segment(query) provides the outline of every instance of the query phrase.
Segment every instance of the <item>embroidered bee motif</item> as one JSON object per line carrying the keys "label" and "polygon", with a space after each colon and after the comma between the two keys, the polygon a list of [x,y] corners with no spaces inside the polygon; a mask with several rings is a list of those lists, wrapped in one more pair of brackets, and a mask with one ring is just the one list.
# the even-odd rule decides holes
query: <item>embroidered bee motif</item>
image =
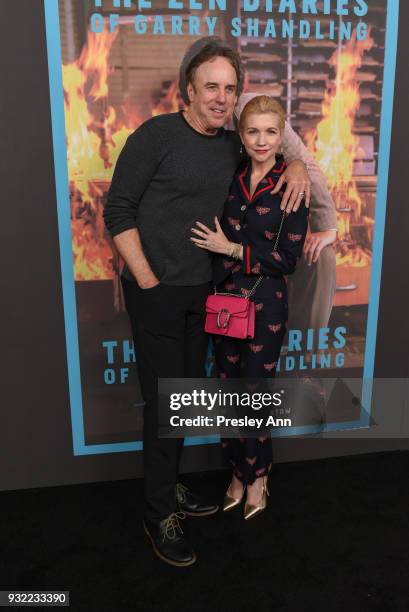
{"label": "embroidered bee motif", "polygon": [[280,323],[276,324],[269,324],[268,327],[271,332],[276,333],[281,329],[282,325],[283,324]]}
{"label": "embroidered bee motif", "polygon": [[227,219],[229,224],[234,227],[240,223],[240,221],[241,220],[230,217],[227,217],[229,218]]}
{"label": "embroidered bee motif", "polygon": [[276,292],[276,296],[278,299],[282,299],[283,297],[283,293],[280,291],[276,291],[275,294]]}
{"label": "embroidered bee motif", "polygon": [[256,210],[259,215],[264,215],[270,212],[270,209],[266,207],[256,206]]}
{"label": "embroidered bee motif", "polygon": [[241,288],[240,290],[243,295],[245,296],[249,296],[251,292],[251,290],[245,288]]}
{"label": "embroidered bee motif", "polygon": [[251,269],[251,271],[255,274],[260,274],[261,268],[261,266],[259,262],[258,261]]}
{"label": "embroidered bee motif", "polygon": [[231,363],[235,364],[236,363],[239,361],[240,355],[238,354],[237,355],[233,355],[231,356],[229,355],[227,356],[227,360]]}
{"label": "embroidered bee motif", "polygon": [[271,363],[263,364],[264,369],[268,371],[272,371],[276,366],[276,363],[278,362],[273,362]]}
{"label": "embroidered bee motif", "polygon": [[257,353],[261,351],[263,349],[264,345],[259,345],[249,344],[249,347],[252,352],[256,354]]}
{"label": "embroidered bee motif", "polygon": [[277,236],[277,233],[271,232],[267,230],[266,229],[264,233],[267,239],[272,240]]}
{"label": "embroidered bee motif", "polygon": [[255,311],[259,312],[263,309],[264,305],[263,303],[256,303],[255,306]]}
{"label": "embroidered bee motif", "polygon": [[277,261],[282,261],[282,259],[280,255],[275,251],[273,251],[272,254],[273,258]]}
{"label": "embroidered bee motif", "polygon": [[302,234],[300,234],[288,233],[287,235],[289,240],[292,242],[297,242],[301,240],[302,238]]}

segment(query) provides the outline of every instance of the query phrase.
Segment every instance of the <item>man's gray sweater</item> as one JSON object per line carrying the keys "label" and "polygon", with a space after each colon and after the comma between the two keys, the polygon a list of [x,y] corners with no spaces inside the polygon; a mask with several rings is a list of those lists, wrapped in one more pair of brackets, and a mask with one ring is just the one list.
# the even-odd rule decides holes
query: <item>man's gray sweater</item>
{"label": "man's gray sweater", "polygon": [[[186,121],[181,112],[154,117],[142,124],[128,139],[117,161],[103,217],[110,234],[114,236],[134,227],[138,228],[145,255],[154,273],[162,283],[172,285],[196,285],[209,281],[211,277],[211,257],[208,252],[195,246],[190,239],[196,221],[200,221],[210,227],[214,228],[214,216],[221,216],[223,207],[234,172],[240,161],[240,139],[235,132],[220,129],[215,136],[203,135],[192,128]],[[126,266],[123,273],[126,278],[134,280]]]}

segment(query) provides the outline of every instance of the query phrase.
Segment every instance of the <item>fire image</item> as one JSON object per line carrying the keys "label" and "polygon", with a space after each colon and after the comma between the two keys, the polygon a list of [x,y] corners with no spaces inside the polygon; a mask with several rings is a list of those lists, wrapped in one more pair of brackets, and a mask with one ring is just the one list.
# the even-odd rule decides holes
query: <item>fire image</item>
{"label": "fire image", "polygon": [[[75,275],[75,280],[97,280],[112,279],[119,268],[116,257],[105,233],[102,215],[102,200],[111,180],[113,170],[119,154],[127,138],[142,122],[141,118],[124,106],[118,110],[108,104],[109,55],[117,33],[110,33],[95,34],[89,31],[86,43],[79,58],[75,62],[63,65],[63,79],[67,144],[67,158],[70,184],[72,233]],[[152,116],[179,110],[177,81],[173,81],[158,105],[151,108]]]}
{"label": "fire image", "polygon": [[350,227],[351,214],[355,222],[365,221],[370,231],[374,222],[369,218],[362,219],[362,202],[353,173],[354,161],[359,154],[360,140],[354,132],[355,117],[361,102],[357,78],[357,71],[361,66],[364,52],[372,48],[373,42],[369,35],[365,41],[357,41],[355,35],[343,48],[338,48],[330,58],[330,63],[335,69],[336,78],[325,95],[322,105],[323,119],[318,123],[317,127],[306,135],[306,140],[325,174],[338,214],[337,265],[345,265],[361,267],[370,265],[371,251],[355,244],[351,236]]}

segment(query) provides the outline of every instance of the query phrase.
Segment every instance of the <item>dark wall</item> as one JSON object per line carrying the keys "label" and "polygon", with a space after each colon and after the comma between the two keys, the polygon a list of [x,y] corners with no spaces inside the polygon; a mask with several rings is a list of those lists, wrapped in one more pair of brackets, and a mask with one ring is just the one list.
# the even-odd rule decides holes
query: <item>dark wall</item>
{"label": "dark wall", "polygon": [[[406,26],[409,22],[409,3],[401,0],[400,9],[397,64],[396,68],[395,91],[390,162],[389,180],[382,274],[377,337],[377,348],[374,375],[379,378],[409,379],[409,274],[407,269],[408,255],[409,215],[407,184],[407,164],[409,157],[409,119],[408,112],[409,90],[408,65],[409,43]],[[402,428],[407,434],[400,439],[399,448],[409,449],[409,398],[402,392]],[[403,388],[400,381],[396,381],[395,387]],[[393,395],[388,402],[395,403]],[[390,405],[385,405],[385,410],[390,409]]]}
{"label": "dark wall", "polygon": [[375,369],[375,376],[380,377],[407,378],[409,373],[409,274],[407,269],[409,225],[408,185],[409,131],[408,103],[409,99],[409,79],[408,74],[409,40],[407,28],[409,21],[409,3],[404,0],[400,1],[398,48],[395,84],[395,90],[389,177],[383,263],[377,339],[377,349]]}
{"label": "dark wall", "polygon": [[[141,453],[127,453],[74,457],[72,451],[58,239],[44,18],[42,0],[21,0],[2,6],[3,31],[0,40],[1,75],[0,118],[1,126],[0,163],[2,202],[2,307],[4,311],[1,322],[3,392],[1,398],[0,462],[0,489],[19,488],[133,477],[141,474]],[[409,295],[406,246],[409,227],[407,196],[408,122],[407,110],[408,86],[406,81],[409,44],[407,33],[400,29],[386,232],[376,367],[377,376],[408,376],[408,319]],[[352,453],[396,447],[396,441],[325,440],[301,441],[291,440],[277,446],[278,460]],[[219,467],[219,448],[208,446],[203,448],[187,448],[184,454],[184,470]],[[400,24],[409,22],[409,4],[402,1]]]}

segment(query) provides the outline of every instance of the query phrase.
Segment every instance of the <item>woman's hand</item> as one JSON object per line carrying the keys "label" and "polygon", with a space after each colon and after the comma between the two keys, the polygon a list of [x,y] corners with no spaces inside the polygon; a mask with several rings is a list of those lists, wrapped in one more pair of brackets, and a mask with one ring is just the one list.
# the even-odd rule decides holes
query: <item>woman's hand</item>
{"label": "woman's hand", "polygon": [[232,248],[232,243],[228,241],[222,230],[217,217],[214,218],[216,231],[212,231],[205,225],[197,221],[196,224],[200,229],[192,228],[192,232],[201,238],[191,237],[191,240],[200,248],[216,253],[230,255]]}

